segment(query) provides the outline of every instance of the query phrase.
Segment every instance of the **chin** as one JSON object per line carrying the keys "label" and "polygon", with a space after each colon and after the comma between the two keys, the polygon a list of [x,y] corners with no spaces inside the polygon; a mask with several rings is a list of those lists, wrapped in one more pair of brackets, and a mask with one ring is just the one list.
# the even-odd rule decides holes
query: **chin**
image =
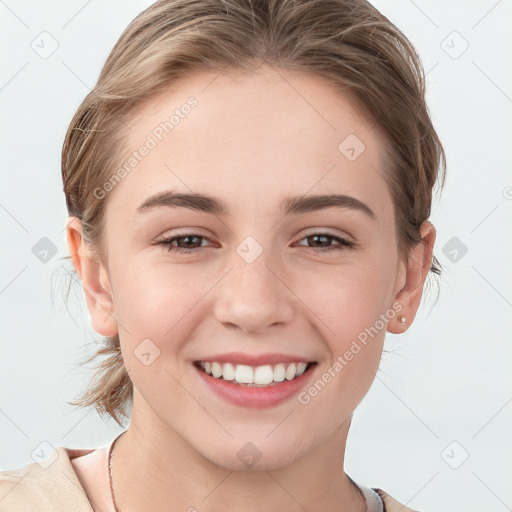
{"label": "chin", "polygon": [[232,439],[226,444],[216,443],[214,449],[211,445],[207,450],[200,450],[203,456],[216,465],[232,471],[264,471],[281,469],[294,463],[299,456],[299,451],[297,445],[291,441],[293,440],[289,435],[287,438],[290,444],[283,444],[283,439],[277,437],[271,441],[263,436],[260,441],[257,440],[251,441],[249,436],[247,441],[242,442],[238,439]]}

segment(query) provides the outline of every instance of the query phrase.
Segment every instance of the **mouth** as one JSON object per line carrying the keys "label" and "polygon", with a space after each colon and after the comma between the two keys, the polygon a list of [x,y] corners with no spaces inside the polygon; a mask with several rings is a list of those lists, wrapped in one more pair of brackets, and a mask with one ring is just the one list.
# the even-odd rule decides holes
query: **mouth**
{"label": "mouth", "polygon": [[[314,369],[319,363],[302,361],[290,362],[278,362],[278,364],[254,366],[217,361],[195,361],[193,366],[199,379],[207,393],[212,393],[226,402],[239,407],[248,408],[270,408],[290,400],[300,392],[314,376]],[[272,360],[266,357],[263,361]],[[237,357],[238,361],[244,357]]]}
{"label": "mouth", "polygon": [[284,384],[288,382],[296,380],[304,374],[310,372],[313,366],[317,364],[315,361],[309,362],[300,361],[256,366],[252,366],[241,364],[225,363],[213,361],[195,361],[194,364],[200,371],[216,379],[243,387],[262,388],[267,388]]}

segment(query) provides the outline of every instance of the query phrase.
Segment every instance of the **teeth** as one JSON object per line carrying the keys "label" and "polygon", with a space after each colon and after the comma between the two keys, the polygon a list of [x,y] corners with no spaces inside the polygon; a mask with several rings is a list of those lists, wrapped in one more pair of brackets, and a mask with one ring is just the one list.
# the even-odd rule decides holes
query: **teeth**
{"label": "teeth", "polygon": [[274,377],[274,373],[272,368],[269,364],[264,366],[260,366],[255,368],[254,375],[254,383],[259,384],[269,384],[273,381]]}
{"label": "teeth", "polygon": [[274,381],[276,382],[280,382],[284,381],[286,372],[285,364],[280,363],[274,366]]}
{"label": "teeth", "polygon": [[296,373],[296,367],[295,363],[291,363],[288,367],[286,371],[285,376],[287,380],[291,380],[295,377]]}
{"label": "teeth", "polygon": [[265,365],[256,367],[252,367],[247,365],[234,365],[230,363],[206,362],[199,362],[204,371],[216,378],[221,378],[244,385],[263,386],[284,381],[285,380],[291,380],[303,374],[309,364],[302,362],[285,364],[281,363],[274,365]]}
{"label": "teeth", "polygon": [[307,367],[307,364],[305,363],[298,363],[297,365],[296,376],[299,376],[303,374]]}
{"label": "teeth", "polygon": [[235,378],[234,380],[240,383],[254,383],[254,372],[252,367],[244,365],[237,365],[235,369]]}
{"label": "teeth", "polygon": [[226,380],[230,381],[235,379],[235,367],[230,363],[225,363],[223,366],[223,374],[222,376],[224,380]]}
{"label": "teeth", "polygon": [[211,368],[212,374],[215,378],[218,378],[222,376],[223,370],[222,365],[216,362],[212,362],[211,364]]}

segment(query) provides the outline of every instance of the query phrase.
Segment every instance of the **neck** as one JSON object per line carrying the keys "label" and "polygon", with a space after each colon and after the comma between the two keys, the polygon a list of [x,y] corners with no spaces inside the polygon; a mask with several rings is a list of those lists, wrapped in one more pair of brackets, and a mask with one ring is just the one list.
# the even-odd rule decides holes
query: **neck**
{"label": "neck", "polygon": [[[264,456],[254,469],[241,470],[222,466],[205,457],[188,442],[166,425],[161,424],[149,408],[135,393],[132,417],[127,432],[116,441],[112,459],[116,505],[119,512],[132,512],[146,510],[180,510],[210,512],[221,510],[232,512],[240,510],[255,512],[262,510],[295,512],[328,510],[366,512],[366,503],[359,489],[345,473],[343,467],[346,441],[351,417],[341,424],[329,439],[312,451],[301,456],[299,444],[287,464],[284,457],[279,464],[263,465]],[[148,424],[148,414],[153,417]]]}

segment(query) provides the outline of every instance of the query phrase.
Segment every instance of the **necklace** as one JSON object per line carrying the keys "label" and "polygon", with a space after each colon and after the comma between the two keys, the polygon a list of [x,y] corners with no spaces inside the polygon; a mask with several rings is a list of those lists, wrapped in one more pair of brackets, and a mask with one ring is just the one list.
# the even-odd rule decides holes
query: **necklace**
{"label": "necklace", "polygon": [[115,511],[116,512],[120,512],[117,508],[116,503],[114,492],[114,488],[112,474],[112,457],[115,443],[120,436],[118,436],[113,442],[110,448],[108,469],[110,470],[108,471],[109,477],[109,482],[111,494],[112,504]]}

